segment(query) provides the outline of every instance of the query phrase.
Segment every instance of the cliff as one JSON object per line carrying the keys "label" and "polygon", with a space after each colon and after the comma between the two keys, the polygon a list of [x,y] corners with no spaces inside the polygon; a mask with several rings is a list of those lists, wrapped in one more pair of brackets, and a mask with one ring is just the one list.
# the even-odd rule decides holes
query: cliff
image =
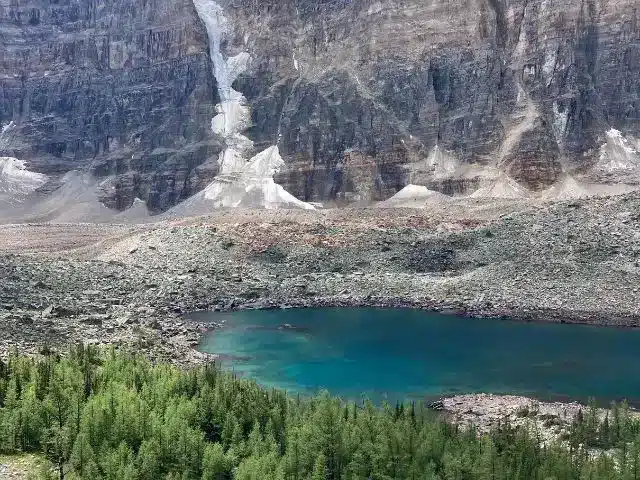
{"label": "cliff", "polygon": [[[249,54],[246,69],[238,75],[232,87],[245,97],[252,118],[243,134],[253,142],[253,154],[277,144],[286,165],[275,180],[303,201],[344,202],[386,199],[412,182],[446,193],[468,194],[503,173],[535,193],[553,186],[568,174],[617,182],[636,182],[640,128],[640,16],[635,0],[383,0],[219,0],[229,25],[218,45],[223,58]],[[219,171],[218,154],[225,148],[226,138],[210,131],[219,100],[207,32],[191,0],[21,0],[0,2],[0,124],[15,123],[0,143],[0,155],[24,160],[30,169],[54,179],[39,190],[56,188],[55,179],[70,169],[88,169],[101,180],[98,196],[110,208],[125,209],[138,197],[146,201],[152,212],[162,211],[205,188]],[[598,165],[622,148],[631,160],[604,162],[614,166],[603,172]],[[623,147],[606,147],[607,142],[619,141]]]}
{"label": "cliff", "polygon": [[[449,193],[466,192],[480,181],[482,176],[471,178],[463,171],[468,164],[496,166],[529,189],[541,191],[558,181],[563,172],[582,175],[597,163],[608,129],[615,128],[632,141],[640,132],[640,15],[634,0],[602,1],[557,0],[357,1],[290,0],[274,3],[246,0],[230,8],[237,34],[229,43],[228,50],[247,49],[253,60],[249,71],[237,82],[240,89],[251,102],[253,125],[249,133],[254,142],[267,144],[277,139],[289,167],[280,180],[296,195],[306,200],[323,200],[343,196],[362,175],[351,161],[354,152],[376,164],[374,175],[365,161],[365,176],[372,178],[371,199],[386,198],[408,183],[410,176],[421,172],[426,185]],[[438,148],[457,159],[461,167],[446,178],[438,177],[426,160]],[[625,181],[625,174],[614,177],[613,181]]]}
{"label": "cliff", "polygon": [[208,127],[218,99],[208,54],[206,32],[197,18],[193,4],[187,0],[0,0],[0,123],[7,127],[0,145],[2,154],[28,162],[30,169],[50,176],[49,190],[56,188],[58,176],[72,169],[88,169],[105,181],[98,193],[102,201],[111,208],[123,209],[132,204],[135,197],[146,199],[152,210],[159,211],[194,193],[207,184],[215,174],[215,162],[208,166],[205,161],[221,149]]}

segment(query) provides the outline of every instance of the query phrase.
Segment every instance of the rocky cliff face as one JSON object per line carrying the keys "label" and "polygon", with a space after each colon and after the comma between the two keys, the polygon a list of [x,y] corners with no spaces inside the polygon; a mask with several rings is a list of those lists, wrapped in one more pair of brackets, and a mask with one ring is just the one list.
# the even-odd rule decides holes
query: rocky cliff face
{"label": "rocky cliff face", "polygon": [[135,196],[147,200],[151,210],[162,210],[197,191],[209,182],[216,172],[215,162],[208,164],[207,159],[214,157],[221,147],[208,128],[217,101],[215,84],[208,55],[206,33],[190,0],[0,0],[0,123],[7,127],[0,145],[3,154],[28,162],[31,169],[51,176],[50,189],[55,188],[57,175],[73,169],[88,168],[103,181],[98,195],[107,206],[121,210],[132,204]]}
{"label": "rocky cliff face", "polygon": [[[531,190],[542,190],[557,182],[564,172],[587,175],[598,161],[607,130],[618,129],[632,147],[640,133],[640,13],[634,0],[257,0],[219,0],[231,27],[222,40],[221,50],[227,58],[246,51],[251,57],[247,70],[232,85],[248,99],[252,123],[246,133],[258,150],[277,143],[287,166],[276,180],[300,199],[308,201],[365,201],[387,198],[418,176],[424,185],[449,193],[464,193],[479,186],[487,175],[482,169],[501,170]],[[0,123],[16,125],[0,144],[0,154],[25,160],[33,171],[52,174],[87,166],[102,179],[101,198],[107,206],[123,209],[139,196],[155,211],[161,211],[202,189],[218,172],[217,156],[225,143],[209,129],[219,100],[209,58],[207,33],[190,0],[0,0]],[[447,168],[429,161],[437,151],[446,152]]]}
{"label": "rocky cliff face", "polygon": [[[436,146],[459,159],[459,171],[446,178],[427,177],[426,184],[449,193],[466,190],[479,182],[468,176],[465,164],[495,165],[532,190],[542,190],[557,181],[563,172],[587,172],[596,162],[607,131],[611,126],[632,137],[640,132],[640,14],[634,0],[531,0],[383,1],[365,0],[343,1],[291,0],[276,3],[247,0],[228,8],[236,26],[236,37],[229,40],[228,50],[248,49],[253,59],[250,70],[236,83],[251,103],[253,116],[252,140],[267,144],[277,139],[289,166],[280,179],[291,192],[306,200],[339,198],[346,190],[357,196],[364,189],[375,199],[387,198],[419,170]],[[364,177],[373,179],[367,189],[361,185]]]}

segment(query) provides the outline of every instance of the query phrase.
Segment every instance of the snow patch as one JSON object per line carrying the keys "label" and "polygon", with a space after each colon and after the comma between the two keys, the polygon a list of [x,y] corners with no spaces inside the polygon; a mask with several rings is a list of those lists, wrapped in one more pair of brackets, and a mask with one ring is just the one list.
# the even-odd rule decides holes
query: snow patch
{"label": "snow patch", "polygon": [[183,216],[204,214],[216,208],[264,208],[269,209],[296,208],[313,210],[314,206],[298,199],[274,181],[274,176],[284,164],[277,146],[272,146],[261,152],[248,161],[241,170],[228,174],[219,174],[204,190],[172,209],[169,214]]}
{"label": "snow patch", "polygon": [[213,207],[236,207],[273,209],[284,208],[299,208],[313,210],[313,206],[298,199],[289,193],[280,185],[276,184],[273,177],[280,169],[284,163],[277,146],[272,146],[258,154],[246,163],[236,178],[225,178],[224,175],[216,179],[203,191],[204,198],[212,202]]}
{"label": "snow patch", "polygon": [[531,192],[522,186],[516,181],[503,172],[501,172],[496,180],[480,188],[471,194],[470,197],[475,198],[501,198],[512,199],[527,198],[531,196]]}
{"label": "snow patch", "polygon": [[212,0],[193,0],[198,14],[205,25],[209,39],[210,54],[213,66],[213,73],[217,81],[219,96],[221,101],[217,106],[217,115],[211,120],[211,127],[214,133],[223,136],[228,148],[220,154],[219,161],[221,172],[226,173],[237,170],[243,164],[239,161],[245,152],[252,148],[252,142],[241,133],[250,125],[250,113],[246,99],[242,94],[231,87],[233,83],[241,73],[245,71],[250,60],[248,52],[242,52],[235,56],[225,59],[221,51],[221,44],[225,36],[229,34],[230,26],[224,14],[222,7]]}
{"label": "snow patch", "polygon": [[15,128],[15,123],[14,121],[10,121],[7,125],[2,126],[2,127],[0,130],[0,135],[4,135],[14,128]]}
{"label": "snow patch", "polygon": [[5,125],[0,129],[0,149],[8,148],[9,145],[9,141],[11,137],[11,131],[15,129],[16,124],[12,121]]}
{"label": "snow patch", "polygon": [[24,197],[31,193],[41,186],[47,181],[48,177],[42,174],[30,171],[26,167],[24,162],[16,158],[10,157],[0,157],[0,203],[9,204],[20,203]]}
{"label": "snow patch", "polygon": [[[277,208],[284,206],[313,209],[311,205],[297,199],[274,181],[273,176],[284,164],[276,145],[267,149],[246,162],[245,158],[253,146],[253,142],[242,133],[249,127],[251,120],[250,111],[245,97],[231,86],[241,73],[245,71],[250,61],[249,53],[243,52],[225,60],[221,51],[221,42],[230,32],[230,26],[224,14],[222,7],[212,0],[193,0],[199,16],[205,24],[209,38],[210,55],[221,101],[217,108],[217,114],[212,120],[211,127],[213,132],[224,137],[226,147],[219,155],[218,162],[220,167],[218,176],[204,191],[202,200],[209,202],[214,207],[250,207]],[[294,53],[294,67],[299,68]]]}
{"label": "snow patch", "polygon": [[450,198],[439,192],[431,190],[424,186],[409,184],[402,189],[390,198],[378,204],[378,208],[424,208],[427,204],[432,203],[445,202]]}
{"label": "snow patch", "polygon": [[606,132],[606,142],[601,146],[599,158],[596,169],[606,172],[613,172],[623,170],[632,170],[637,169],[640,165],[640,156],[635,144],[631,141],[623,136],[619,130],[612,128]]}

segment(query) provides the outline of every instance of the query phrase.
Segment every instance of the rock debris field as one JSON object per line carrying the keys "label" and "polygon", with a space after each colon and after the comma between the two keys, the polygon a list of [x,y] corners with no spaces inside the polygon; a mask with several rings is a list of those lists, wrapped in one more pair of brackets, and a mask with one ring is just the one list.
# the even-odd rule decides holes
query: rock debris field
{"label": "rock debris field", "polygon": [[57,349],[78,341],[131,346],[153,358],[186,365],[208,360],[206,355],[194,350],[203,331],[216,326],[183,320],[183,314],[197,310],[357,305],[401,306],[460,312],[470,316],[508,316],[528,321],[576,322],[631,327],[639,325],[640,251],[640,195],[632,193],[623,196],[574,200],[549,204],[471,199],[428,206],[424,209],[348,209],[316,211],[222,210],[207,216],[138,225],[46,224],[0,225],[0,353],[4,356],[13,345],[35,354],[44,348]]}
{"label": "rock debris field", "polygon": [[0,345],[4,354],[12,344],[36,352],[45,342],[51,348],[79,340],[100,343],[131,343],[155,356],[181,363],[202,359],[193,349],[204,326],[182,320],[180,315],[195,310],[340,305],[404,306],[463,312],[471,316],[508,316],[530,320],[576,322],[637,327],[639,318],[640,258],[640,197],[636,193],[610,198],[577,200],[539,206],[515,202],[473,202],[432,206],[424,210],[346,209],[315,212],[289,211],[226,210],[207,216],[141,225],[37,224],[0,226],[0,327],[4,333]]}

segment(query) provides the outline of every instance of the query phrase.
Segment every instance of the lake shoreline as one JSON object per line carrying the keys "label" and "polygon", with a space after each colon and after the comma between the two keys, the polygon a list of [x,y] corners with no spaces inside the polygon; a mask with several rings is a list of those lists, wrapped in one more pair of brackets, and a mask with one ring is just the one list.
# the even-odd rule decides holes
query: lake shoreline
{"label": "lake shoreline", "polygon": [[212,360],[195,349],[209,324],[183,320],[187,312],[269,308],[366,306],[416,308],[475,317],[506,318],[523,322],[571,323],[634,328],[640,326],[640,264],[638,260],[640,223],[626,212],[640,211],[640,195],[536,205],[471,201],[419,210],[346,209],[317,212],[267,211],[219,211],[207,216],[146,225],[45,224],[0,226],[0,275],[3,279],[0,303],[0,356],[6,356],[13,346],[36,355],[44,347],[63,350],[75,342],[131,348],[156,360],[187,366]]}
{"label": "lake shoreline", "polygon": [[[608,407],[609,398],[619,398],[617,391],[636,398],[634,386],[617,389],[618,376],[607,386],[592,390],[601,396],[592,395],[585,372],[598,376],[598,370],[591,370],[591,362],[565,363],[565,357],[580,358],[585,354],[570,353],[531,355],[532,351],[541,351],[537,345],[555,331],[556,327],[549,325],[543,328],[523,325],[521,321],[508,321],[514,325],[496,328],[494,321],[486,320],[470,327],[462,327],[465,318],[452,317],[451,321],[438,315],[430,322],[426,311],[424,319],[415,308],[412,315],[404,317],[401,310],[390,317],[386,314],[375,316],[376,307],[367,307],[360,316],[345,312],[343,318],[353,319],[353,327],[338,328],[333,324],[342,315],[329,312],[326,306],[317,311],[297,312],[293,309],[285,309],[286,315],[281,315],[274,309],[257,312],[248,311],[238,316],[228,312],[220,312],[220,316],[204,313],[196,315],[195,320],[202,324],[205,316],[218,322],[219,327],[211,330],[211,343],[200,345],[205,351],[222,353],[227,360],[237,355],[244,356],[232,367],[237,374],[252,378],[269,388],[283,388],[293,395],[312,396],[322,387],[347,402],[359,401],[367,397],[377,405],[387,402],[393,407],[397,399],[406,405],[415,402],[443,414],[455,423],[465,426],[473,424],[481,433],[506,422],[515,426],[536,427],[550,440],[564,435],[579,410],[586,411],[589,397],[594,396],[599,407]],[[441,357],[443,363],[436,368],[402,368],[404,354],[387,353],[367,337],[403,346],[402,352],[415,351],[413,343],[404,343],[402,334],[391,332],[383,337],[377,333],[387,320],[396,326],[401,318],[407,319],[405,326],[418,338],[438,338],[439,345],[437,356],[407,354],[414,364],[434,365]],[[457,331],[470,333],[478,347],[467,352],[479,370],[497,373],[478,377],[472,371],[461,376],[457,373],[465,364],[447,365],[453,351],[449,346]],[[624,344],[610,343],[612,349],[626,351],[627,334],[610,332],[603,340],[598,330],[579,328],[575,332],[571,326],[558,327],[558,339],[575,338],[579,344],[590,345],[589,338],[609,343],[621,337]],[[340,372],[345,379],[358,374],[350,365],[368,365],[377,361],[387,366],[386,371],[403,371],[402,382],[398,383],[383,374],[372,380],[367,372],[363,372],[356,387],[333,376],[332,372]],[[513,358],[511,349],[495,358],[495,345],[486,342],[487,338],[502,338],[498,334],[502,329],[525,360],[505,368],[504,357]],[[359,331],[368,324],[370,328],[360,344],[338,340],[342,338],[352,338],[345,329],[354,328]],[[539,368],[574,369],[576,373],[550,374]],[[348,352],[346,364],[330,358],[335,354],[343,358],[342,352]],[[332,353],[326,361],[323,352],[329,338]],[[360,355],[357,351],[376,352],[376,360]],[[531,371],[532,381],[521,382],[521,373]],[[297,337],[305,337],[303,350],[299,350]],[[419,326],[431,323],[434,327],[415,329],[417,321]],[[517,347],[524,342],[531,344],[531,349]],[[216,330],[222,333],[221,339],[216,340]],[[564,391],[563,395],[553,395],[552,391]],[[434,380],[420,383],[420,377]],[[361,397],[357,393],[360,387],[364,393]],[[437,388],[449,393],[436,393]],[[490,353],[483,358],[482,350]],[[426,342],[426,352],[432,348]],[[390,359],[393,355],[400,363]]]}
{"label": "lake shoreline", "polygon": [[[484,392],[421,396],[421,401],[427,408],[440,413],[448,420],[464,428],[474,427],[481,434],[487,433],[493,429],[506,424],[539,432],[543,444],[561,439],[568,433],[570,425],[575,419],[579,412],[585,413],[589,407],[586,403],[568,398],[560,400],[541,399],[540,397],[503,393],[496,393]],[[600,417],[606,416],[607,409],[600,403],[599,413]],[[640,416],[632,404],[631,408],[634,415]],[[216,358],[220,356],[213,354],[208,354]],[[411,403],[408,399],[405,404]]]}
{"label": "lake shoreline", "polygon": [[640,328],[640,315],[635,312],[622,312],[612,313],[599,310],[578,310],[558,308],[541,308],[510,306],[481,307],[474,303],[453,305],[445,299],[434,300],[401,298],[381,296],[351,297],[342,295],[338,297],[290,297],[279,302],[268,299],[251,300],[246,302],[236,299],[226,306],[219,303],[183,313],[187,317],[195,313],[217,312],[224,313],[246,310],[281,310],[294,309],[360,307],[399,309],[413,309],[472,318],[481,318],[508,321],[525,322],[570,324],[633,329]]}
{"label": "lake shoreline", "polygon": [[[449,420],[465,428],[472,426],[477,429],[479,433],[487,433],[493,429],[506,424],[516,427],[526,428],[539,433],[543,443],[560,439],[568,433],[570,426],[580,412],[585,415],[589,407],[578,402],[547,402],[524,396],[514,395],[500,395],[485,393],[456,395],[442,398],[442,411]],[[603,418],[607,415],[608,409],[598,408],[598,417]],[[631,415],[638,416],[638,411],[631,410]]]}

